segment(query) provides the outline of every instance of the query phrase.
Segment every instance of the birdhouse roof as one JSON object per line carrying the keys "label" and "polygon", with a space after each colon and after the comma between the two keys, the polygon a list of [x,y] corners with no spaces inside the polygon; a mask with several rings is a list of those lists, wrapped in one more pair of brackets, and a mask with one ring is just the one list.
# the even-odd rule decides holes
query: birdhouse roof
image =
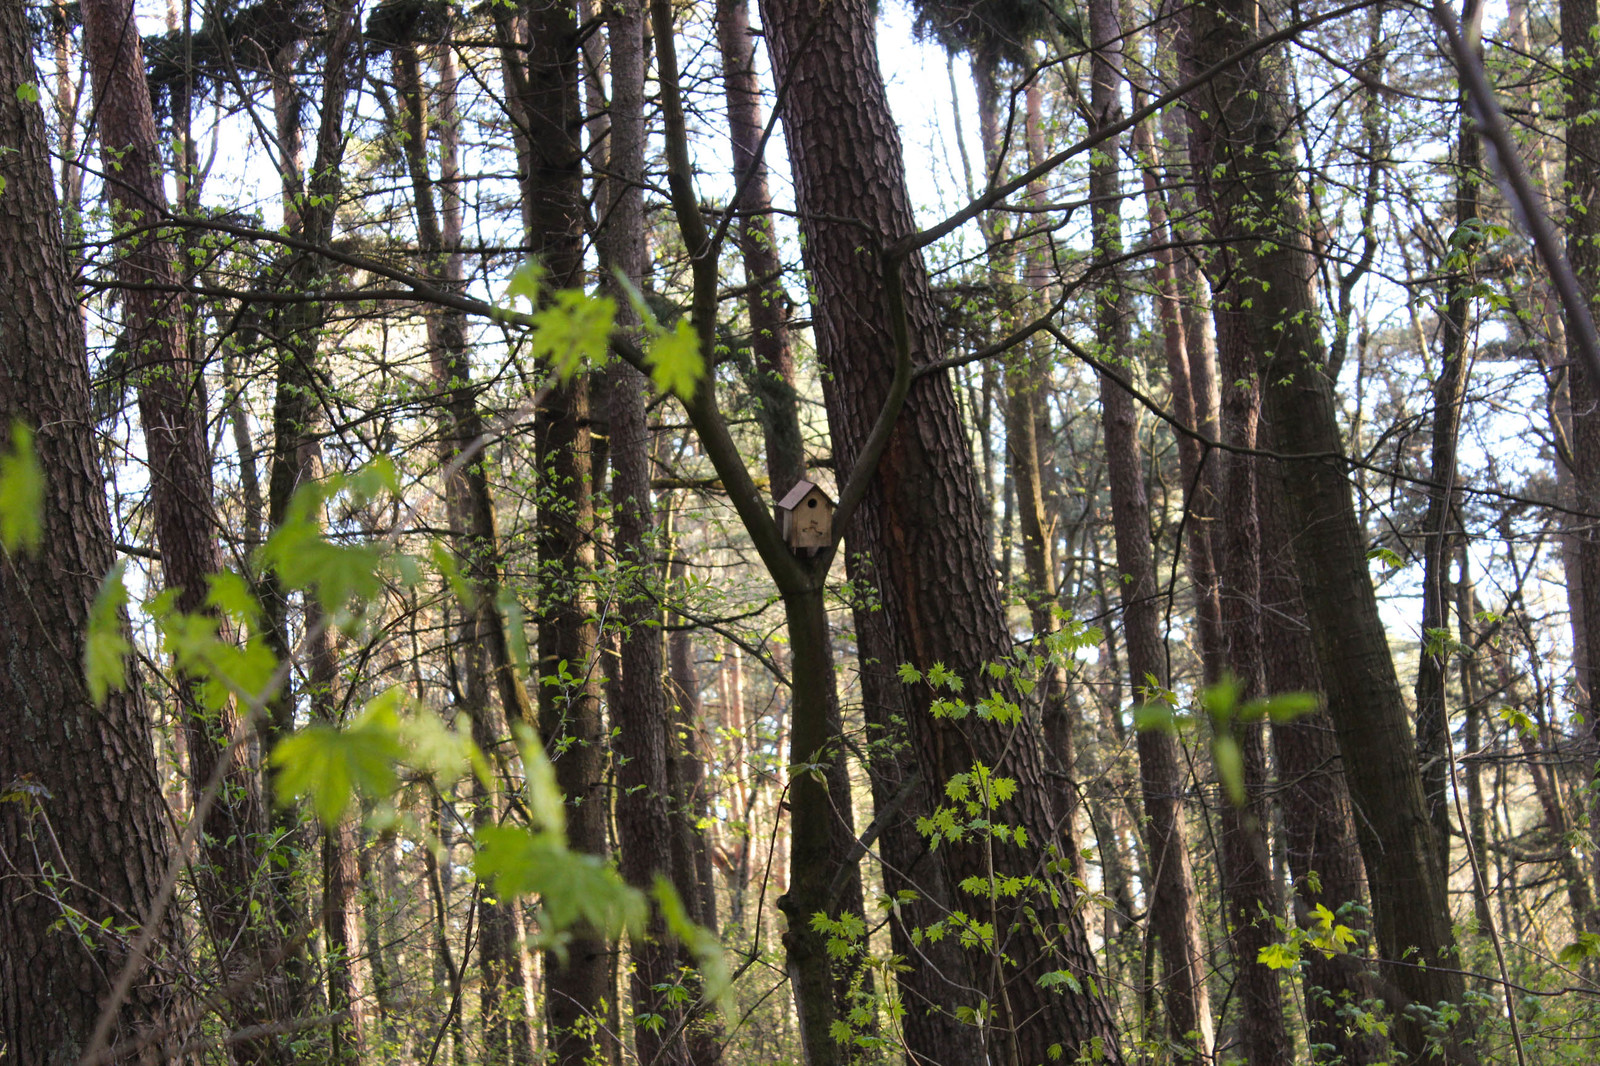
{"label": "birdhouse roof", "polygon": [[777,505],[780,510],[793,510],[813,491],[820,493],[825,501],[831,506],[833,502],[826,492],[810,480],[801,479]]}

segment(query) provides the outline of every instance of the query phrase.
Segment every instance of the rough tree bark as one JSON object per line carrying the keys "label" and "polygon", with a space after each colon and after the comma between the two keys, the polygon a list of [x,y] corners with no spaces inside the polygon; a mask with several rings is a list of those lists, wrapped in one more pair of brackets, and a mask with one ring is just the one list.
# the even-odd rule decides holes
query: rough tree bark
{"label": "rough tree bark", "polygon": [[[89,610],[99,583],[114,562],[111,530],[94,442],[87,363],[78,303],[63,241],[42,109],[6,91],[0,101],[0,172],[6,187],[0,198],[0,433],[9,452],[13,419],[37,428],[34,446],[44,479],[39,550],[29,555],[0,553],[0,784],[9,795],[0,806],[0,856],[8,874],[0,880],[0,1045],[16,1066],[68,1066],[84,1053],[114,976],[125,964],[130,937],[97,928],[100,921],[136,927],[160,888],[169,856],[150,718],[138,683],[95,706],[84,683],[82,665]],[[171,982],[182,970],[164,965],[177,940],[165,931],[155,942],[156,965],[139,978],[116,1020],[110,1047],[124,1052],[143,1032],[177,1021],[180,992]],[[0,0],[0,85],[37,84],[23,0]]]}
{"label": "rough tree bark", "polygon": [[[619,360],[607,368],[605,379],[615,536],[612,569],[620,584],[614,612],[619,627],[620,671],[609,707],[616,764],[616,825],[620,870],[628,882],[648,893],[657,878],[673,879],[672,827],[668,807],[671,790],[668,774],[670,723],[663,671],[663,645],[659,606],[661,568],[656,564],[655,518],[651,492],[651,435],[645,407],[650,384],[638,370]],[[607,156],[600,211],[607,222],[597,235],[602,269],[619,273],[633,286],[642,287],[647,269],[644,200],[646,17],[641,0],[620,0],[610,6],[607,18],[612,91]],[[692,1061],[681,1030],[682,1007],[674,1004],[666,991],[676,984],[680,957],[658,908],[653,907],[645,930],[630,940],[636,1053],[641,1062],[674,1066]],[[625,293],[617,292],[619,329],[637,328],[639,319]]]}
{"label": "rough tree bark", "polygon": [[[151,501],[165,587],[178,591],[175,606],[186,613],[204,611],[208,576],[223,569],[213,525],[212,476],[204,376],[188,342],[175,245],[162,229],[134,235],[116,265],[122,285],[122,342],[136,375],[140,419],[146,443]],[[229,946],[220,962],[226,981],[251,973],[229,1010],[243,1026],[283,1021],[292,1012],[291,995],[283,986],[278,938],[268,924],[251,918],[251,886],[259,874],[255,850],[269,824],[262,791],[246,745],[229,745],[241,722],[231,701],[216,714],[204,712],[187,686],[181,696],[191,795],[200,795],[224,758],[227,786],[205,816],[198,889],[216,943]],[[143,51],[131,0],[90,0],[82,8],[107,196],[116,228],[139,229],[164,220],[168,213],[162,156],[146,81]],[[271,1036],[248,1042],[244,1056],[280,1059],[283,1047]]]}
{"label": "rough tree bark", "polygon": [[[582,377],[552,385],[535,414],[536,457],[542,479],[536,543],[540,574],[538,727],[568,801],[568,838],[575,849],[599,855],[607,850],[604,738],[596,659],[598,639],[584,573],[594,567],[589,385]],[[498,15],[502,48],[527,55],[506,62],[508,100],[522,135],[519,144],[524,216],[532,253],[545,270],[550,291],[580,287],[583,281],[584,202],[582,185],[581,114],[578,26],[574,4],[560,0],[526,0],[521,9],[527,24],[526,43],[520,41],[508,15]],[[563,952],[545,952],[545,1002],[551,1055],[558,1066],[577,1066],[592,1056],[595,1041],[581,1031],[586,1019],[604,1024],[605,1005],[612,1000],[606,939],[595,932],[579,930]]]}
{"label": "rough tree bark", "polygon": [[779,500],[805,475],[805,457],[799,422],[793,355],[788,324],[788,305],[772,222],[768,174],[761,140],[765,127],[748,13],[749,0],[717,0],[715,22],[722,64],[735,183],[740,198],[728,208],[740,212],[736,238],[745,267],[746,305],[750,323],[750,346],[754,356],[753,388],[764,433],[770,491]]}
{"label": "rough tree bark", "polygon": [[[1205,980],[1206,964],[1196,905],[1196,891],[1184,820],[1183,779],[1176,738],[1163,730],[1151,729],[1138,732],[1137,745],[1150,870],[1149,935],[1159,941],[1168,1036],[1183,1061],[1206,1061],[1215,1041]],[[1132,396],[1104,373],[1100,378],[1103,428],[1121,600],[1127,675],[1136,701],[1151,676],[1168,685],[1165,651],[1160,632],[1160,600],[1149,521],[1150,509]],[[1090,120],[1099,127],[1119,120],[1118,84],[1123,75],[1120,20],[1113,4],[1097,0],[1090,7],[1091,79]],[[1096,255],[1111,261],[1121,252],[1120,189],[1116,138],[1110,139],[1090,167]],[[1106,356],[1127,373],[1128,313],[1120,278],[1112,274],[1101,293],[1097,329]],[[1188,367],[1177,310],[1175,281],[1164,277],[1168,358],[1175,371]],[[1193,418],[1184,372],[1181,396],[1180,417]],[[1158,263],[1170,269],[1170,254]],[[1185,463],[1198,468],[1198,455]]]}
{"label": "rough tree bark", "polygon": [[[815,290],[815,328],[838,470],[851,472],[889,392],[888,370],[898,348],[889,325],[903,325],[902,343],[916,364],[939,358],[941,338],[925,270],[917,254],[884,257],[883,245],[913,232],[898,132],[890,115],[876,58],[873,12],[867,0],[768,0],[761,6],[776,75],[786,92],[783,107],[807,258]],[[1032,849],[997,849],[990,868],[986,848],[971,838],[940,845],[952,880],[985,886],[961,902],[994,923],[995,951],[984,959],[981,986],[994,1010],[991,1054],[1002,1060],[1044,1061],[1054,1045],[1070,1056],[1097,1046],[1109,1061],[1121,1061],[1116,1033],[1071,888],[1063,884],[1058,908],[1034,896],[1026,901],[1049,912],[1048,932],[1023,915],[1022,900],[990,898],[989,877],[998,874],[1048,874],[1040,854],[1055,843],[1060,827],[1046,793],[1042,739],[1027,725],[1011,728],[976,713],[964,719],[936,718],[925,709],[935,693],[922,684],[906,724],[928,790],[941,796],[945,782],[980,763],[1020,782],[1002,817],[1025,826]],[[894,660],[924,670],[941,663],[969,685],[961,699],[987,697],[986,666],[1008,660],[1012,651],[978,506],[978,482],[947,374],[930,372],[914,385],[848,534],[851,552],[866,555],[879,582]],[[1064,968],[1085,991],[1081,994],[1039,987],[1038,977]]]}

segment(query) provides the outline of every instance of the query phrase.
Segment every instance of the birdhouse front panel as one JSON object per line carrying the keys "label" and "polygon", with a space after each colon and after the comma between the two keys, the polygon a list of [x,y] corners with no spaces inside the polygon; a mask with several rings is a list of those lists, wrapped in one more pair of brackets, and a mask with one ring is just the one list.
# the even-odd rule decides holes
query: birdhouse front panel
{"label": "birdhouse front panel", "polygon": [[820,489],[815,489],[796,507],[791,516],[790,546],[794,548],[822,548],[831,544],[831,528],[832,506]]}
{"label": "birdhouse front panel", "polygon": [[820,487],[809,481],[801,480],[777,505],[780,529],[786,543],[791,549],[812,551],[828,547],[832,541],[832,516],[835,504]]}

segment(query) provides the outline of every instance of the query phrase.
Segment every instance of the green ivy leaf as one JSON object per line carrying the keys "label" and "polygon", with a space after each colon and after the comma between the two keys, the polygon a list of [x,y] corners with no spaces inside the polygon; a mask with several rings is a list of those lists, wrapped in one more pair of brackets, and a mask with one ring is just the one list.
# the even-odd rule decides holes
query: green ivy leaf
{"label": "green ivy leaf", "polygon": [[33,553],[42,540],[42,515],[44,500],[44,479],[33,444],[33,432],[21,421],[12,422],[9,449],[0,455],[0,543],[7,551]]}

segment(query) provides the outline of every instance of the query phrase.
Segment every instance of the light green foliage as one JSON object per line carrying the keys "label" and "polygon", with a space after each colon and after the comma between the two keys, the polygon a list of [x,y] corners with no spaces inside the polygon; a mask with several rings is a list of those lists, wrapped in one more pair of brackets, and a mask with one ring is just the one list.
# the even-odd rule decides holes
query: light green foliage
{"label": "light green foliage", "polygon": [[362,714],[345,728],[319,723],[304,728],[277,744],[270,761],[278,768],[278,800],[286,804],[302,797],[310,799],[313,811],[325,825],[337,824],[349,808],[357,793],[370,798],[387,798],[398,784],[397,766],[406,753],[398,715],[404,696],[398,688],[388,690],[368,703]]}
{"label": "light green foliage", "polygon": [[578,289],[557,292],[543,308],[534,314],[535,331],[529,341],[533,356],[550,362],[564,382],[586,366],[604,366],[608,357],[608,349],[616,308],[615,302],[606,296],[591,296]]}
{"label": "light green foliage", "polygon": [[15,91],[15,96],[18,101],[24,104],[30,104],[37,103],[40,99],[40,92],[37,86],[30,82],[23,82],[18,85]]}
{"label": "light green foliage", "polygon": [[132,648],[124,633],[123,612],[128,602],[128,594],[124,582],[125,561],[118,561],[107,574],[91,606],[85,649],[85,675],[91,698],[96,705],[103,703],[110,691],[126,688],[126,659]]}
{"label": "light green foliage", "polygon": [[279,662],[260,636],[253,636],[241,646],[222,637],[219,618],[211,614],[188,614],[175,609],[176,591],[171,589],[156,598],[149,606],[163,640],[163,646],[183,673],[200,681],[199,689],[202,705],[213,711],[219,710],[232,698],[255,704],[269,697],[277,679]]}
{"label": "light green foliage", "polygon": [[663,877],[658,876],[652,892],[669,933],[689,948],[703,977],[702,994],[707,1001],[720,1004],[730,991],[732,980],[720,939],[711,931],[691,921],[681,899],[672,884]]}
{"label": "light green foliage", "polygon": [[1563,947],[1558,954],[1558,960],[1563,964],[1569,966],[1580,966],[1587,960],[1600,956],[1600,934],[1589,932],[1579,933],[1574,942]]}
{"label": "light green foliage", "polygon": [[1241,807],[1247,802],[1241,749],[1231,730],[1234,724],[1252,724],[1265,720],[1284,724],[1317,709],[1320,697],[1312,693],[1294,692],[1239,703],[1240,685],[1236,678],[1224,677],[1219,683],[1203,690],[1200,695],[1200,712],[1188,714],[1179,711],[1177,694],[1161,688],[1153,677],[1143,689],[1146,702],[1134,710],[1134,724],[1141,731],[1158,729],[1173,734],[1202,718],[1211,724],[1211,754],[1218,778],[1232,803]]}
{"label": "light green foliage", "polygon": [[546,272],[542,265],[535,260],[528,260],[518,267],[513,273],[508,283],[506,296],[508,301],[513,304],[519,298],[526,300],[530,307],[536,309]]}
{"label": "light green foliage", "polygon": [[306,484],[295,492],[285,518],[260,550],[259,559],[263,569],[272,569],[285,588],[313,593],[333,624],[348,628],[359,615],[352,603],[364,603],[378,593],[382,586],[380,566],[384,558],[384,548],[377,543],[335,544],[324,536],[322,516],[330,501],[343,500],[358,509],[383,493],[399,493],[394,467],[386,460],[378,460],[351,475],[336,475],[318,483]]}
{"label": "light green foliage", "polygon": [[477,831],[479,849],[473,864],[478,878],[493,885],[496,892],[505,897],[540,896],[542,912],[541,926],[562,930],[580,922],[600,931],[641,931],[648,908],[644,895],[626,885],[602,857],[571,851],[562,832],[533,830],[509,825],[485,825]]}
{"label": "light green foliage", "polygon": [[32,431],[19,420],[12,422],[9,447],[0,456],[0,544],[6,551],[30,553],[37,549],[42,537],[42,516],[44,497],[44,480],[34,447]]}
{"label": "light green foliage", "polygon": [[704,361],[701,355],[698,337],[687,318],[681,318],[672,330],[661,330],[652,340],[646,354],[651,370],[652,381],[658,391],[664,393],[670,392],[685,400],[691,400],[698,381],[704,374]]}
{"label": "light green foliage", "polygon": [[430,543],[431,559],[438,570],[445,578],[461,606],[470,612],[476,608],[476,594],[472,587],[462,576],[456,563],[454,555],[438,538]]}
{"label": "light green foliage", "polygon": [[1345,953],[1359,940],[1356,931],[1339,921],[1340,916],[1319,902],[1311,913],[1308,928],[1289,927],[1286,941],[1267,945],[1258,952],[1258,961],[1272,969],[1287,969],[1297,965],[1306,949],[1318,951],[1326,957]]}

